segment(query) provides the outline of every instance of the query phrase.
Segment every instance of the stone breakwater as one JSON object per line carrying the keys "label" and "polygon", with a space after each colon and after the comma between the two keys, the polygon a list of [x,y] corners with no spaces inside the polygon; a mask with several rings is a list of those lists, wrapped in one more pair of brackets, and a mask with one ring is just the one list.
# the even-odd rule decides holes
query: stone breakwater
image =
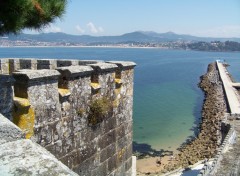
{"label": "stone breakwater", "polygon": [[227,107],[224,95],[224,92],[221,80],[220,81],[219,73],[217,69],[216,63],[209,64],[207,73],[201,77],[201,81],[199,85],[205,93],[205,97],[204,104],[202,110],[202,122],[200,125],[200,132],[197,138],[193,140],[186,145],[181,148],[180,151],[176,157],[176,160],[165,166],[165,171],[172,170],[181,167],[186,167],[204,159],[211,158],[217,153],[217,149],[220,145],[222,140],[221,123],[224,117],[224,115],[227,111]]}

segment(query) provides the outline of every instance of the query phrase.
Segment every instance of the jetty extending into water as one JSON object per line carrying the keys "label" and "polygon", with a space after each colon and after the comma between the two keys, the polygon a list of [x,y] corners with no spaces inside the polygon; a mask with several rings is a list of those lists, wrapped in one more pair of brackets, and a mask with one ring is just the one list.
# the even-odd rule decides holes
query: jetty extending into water
{"label": "jetty extending into water", "polygon": [[217,155],[210,162],[206,163],[202,170],[199,172],[198,176],[224,176],[231,175],[235,176],[240,175],[240,153],[239,151],[240,145],[240,98],[239,93],[240,83],[236,83],[231,79],[231,75],[228,72],[226,68],[226,63],[218,60],[217,59],[216,63],[220,78],[222,82],[225,95],[226,102],[228,106],[228,112],[226,115],[225,123],[230,125],[230,129],[217,153]]}
{"label": "jetty extending into water", "polygon": [[[200,128],[200,132],[197,138],[182,149],[178,157],[177,166],[182,165],[179,169],[163,174],[166,176],[194,175],[201,176],[215,176],[240,175],[240,150],[239,152],[240,144],[240,97],[239,95],[240,83],[235,83],[226,68],[227,64],[219,60],[214,63],[209,64],[207,73],[201,77],[201,81],[199,85],[205,93],[205,99],[202,111],[202,122]],[[197,158],[198,162],[195,162]]]}
{"label": "jetty extending into water", "polygon": [[240,105],[239,96],[237,92],[235,87],[240,87],[240,83],[233,83],[226,68],[222,62],[218,60],[216,62],[220,77],[222,81],[224,90],[230,112],[232,114],[240,114]]}

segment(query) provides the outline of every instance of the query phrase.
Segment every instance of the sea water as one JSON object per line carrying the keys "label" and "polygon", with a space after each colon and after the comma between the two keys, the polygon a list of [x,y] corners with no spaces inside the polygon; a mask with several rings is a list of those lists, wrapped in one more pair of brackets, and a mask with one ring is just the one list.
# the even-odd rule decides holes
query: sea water
{"label": "sea water", "polygon": [[137,63],[135,70],[134,88],[133,129],[134,149],[143,152],[150,152],[166,150],[174,151],[184,142],[190,137],[194,137],[198,129],[197,127],[201,117],[201,110],[204,98],[204,94],[198,86],[200,80],[200,76],[206,73],[208,64],[218,59],[224,59],[230,64],[229,71],[233,76],[236,81],[240,81],[240,53],[228,52],[205,52],[177,50],[166,50],[154,48],[89,48],[67,47],[40,47],[36,48],[32,47],[29,48],[21,47],[11,48],[0,48],[0,58],[10,57],[11,58],[35,58],[76,59],[87,60],[91,59],[96,60],[114,60],[133,61]]}

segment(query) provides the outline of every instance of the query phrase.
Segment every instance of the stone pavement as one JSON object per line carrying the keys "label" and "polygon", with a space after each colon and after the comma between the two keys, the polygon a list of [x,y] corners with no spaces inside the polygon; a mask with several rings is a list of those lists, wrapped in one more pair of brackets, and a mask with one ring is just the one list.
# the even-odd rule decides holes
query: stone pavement
{"label": "stone pavement", "polygon": [[223,64],[218,61],[217,60],[217,65],[220,75],[221,78],[224,86],[224,88],[226,95],[228,103],[231,113],[232,114],[240,114],[240,104],[238,96],[240,96],[236,93],[236,89],[233,86],[233,84],[230,78],[226,69],[223,65]]}
{"label": "stone pavement", "polygon": [[236,143],[231,146],[227,152],[223,154],[223,158],[220,163],[220,167],[218,168],[216,174],[215,172],[214,176],[239,176],[240,174],[240,136],[240,120],[235,120],[231,122],[233,125],[237,135],[236,139]]}

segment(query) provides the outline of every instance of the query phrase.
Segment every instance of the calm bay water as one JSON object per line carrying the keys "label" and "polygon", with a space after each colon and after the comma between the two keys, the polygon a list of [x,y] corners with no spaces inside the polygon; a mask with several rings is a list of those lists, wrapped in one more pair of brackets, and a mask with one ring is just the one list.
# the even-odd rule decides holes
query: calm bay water
{"label": "calm bay water", "polygon": [[178,147],[190,136],[194,135],[194,128],[199,121],[201,109],[204,97],[202,92],[198,87],[199,77],[205,73],[207,69],[207,65],[217,59],[224,59],[230,64],[229,71],[232,74],[236,81],[240,81],[240,53],[208,52],[187,51],[177,50],[145,49],[123,48],[61,48],[57,47],[49,48],[20,48],[0,48],[0,58],[8,57],[29,58],[45,58],[68,59],[80,59],[84,60],[88,59],[113,60],[118,60],[133,61],[137,63],[135,70],[134,105],[134,112],[133,116],[134,122],[134,141],[145,150],[153,149],[158,150],[162,149],[167,150],[174,150]]}

